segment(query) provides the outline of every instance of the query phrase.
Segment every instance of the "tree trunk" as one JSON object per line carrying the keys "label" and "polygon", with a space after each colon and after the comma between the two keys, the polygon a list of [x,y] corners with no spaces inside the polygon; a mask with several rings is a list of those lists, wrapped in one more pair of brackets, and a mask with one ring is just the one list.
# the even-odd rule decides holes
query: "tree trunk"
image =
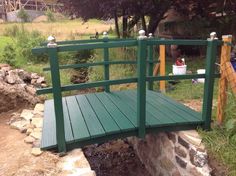
{"label": "tree trunk", "polygon": [[123,15],[122,13],[123,19],[122,17],[123,21],[122,19],[123,25],[123,38],[127,38],[127,31],[128,23],[128,19],[125,13],[125,11],[123,8]]}
{"label": "tree trunk", "polygon": [[148,33],[153,33],[154,34],[161,19],[162,18],[155,17],[157,16],[152,15],[151,17],[150,15],[150,19],[148,29]]}
{"label": "tree trunk", "polygon": [[142,25],[142,27],[146,34],[148,33],[146,25],[145,16],[143,14],[141,17]]}
{"label": "tree trunk", "polygon": [[115,23],[115,27],[116,33],[118,38],[120,38],[120,34],[118,20],[117,13],[115,10],[114,15]]}

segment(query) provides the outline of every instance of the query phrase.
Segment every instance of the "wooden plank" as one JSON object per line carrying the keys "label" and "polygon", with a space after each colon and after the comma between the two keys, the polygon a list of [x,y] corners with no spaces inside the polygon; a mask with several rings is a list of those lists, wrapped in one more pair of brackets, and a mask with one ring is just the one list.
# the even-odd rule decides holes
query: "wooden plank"
{"label": "wooden plank", "polygon": [[105,94],[117,107],[131,122],[135,127],[138,127],[137,120],[137,112],[134,110],[130,108],[129,107],[127,103],[126,105],[126,102],[113,93],[111,92],[112,93],[107,93]]}
{"label": "wooden plank", "polygon": [[90,138],[90,135],[86,124],[84,118],[82,114],[79,106],[75,97],[76,96],[69,96],[71,97],[66,97],[67,107],[68,107],[69,115],[71,120],[71,124],[74,136],[74,137],[75,142],[77,140],[88,139]]}
{"label": "wooden plank", "polygon": [[[168,114],[162,112],[164,111],[159,107],[157,106],[153,106],[152,102],[149,102],[149,99],[148,96],[146,101],[147,107],[147,111],[151,113],[156,119],[158,119],[159,122],[158,122],[160,126],[173,124],[177,124],[178,120],[177,122],[176,119],[173,118],[168,116]],[[129,92],[125,92],[126,95],[132,97],[138,96],[137,95],[136,91],[131,91]],[[154,123],[150,124],[153,126],[153,125],[158,126]]]}
{"label": "wooden plank", "polygon": [[104,93],[97,93],[96,95],[98,98],[102,103],[106,109],[116,122],[120,128],[122,130],[120,131],[125,131],[130,130],[135,128],[133,124],[130,121],[116,106]]}
{"label": "wooden plank", "polygon": [[112,117],[107,111],[104,106],[101,102],[97,97],[95,94],[87,94],[86,97],[90,103],[92,107],[98,118],[102,124],[104,128],[106,133],[109,134],[113,133],[117,132],[116,133],[120,131],[120,129],[119,127],[113,119]]}
{"label": "wooden plank", "polygon": [[160,105],[165,111],[169,112],[174,115],[174,119],[175,118],[182,121],[183,120],[186,122],[192,122],[201,121],[200,114],[199,114],[197,118],[197,113],[189,108],[183,105],[181,107],[181,104],[170,99],[168,99],[167,101],[166,96],[164,96],[159,93],[155,93],[150,91],[149,94],[149,96],[150,102],[151,100],[154,105],[156,102],[160,109]]}
{"label": "wooden plank", "polygon": [[[166,60],[165,55],[165,45],[161,45],[159,46],[160,50],[160,76],[165,76],[165,65],[166,67],[165,60]],[[165,81],[160,81],[160,91],[165,92],[165,85],[166,87]]]}
{"label": "wooden plank", "polygon": [[150,91],[149,93],[154,96],[155,96],[155,99],[159,100],[160,98],[164,101],[165,101],[169,104],[175,109],[176,109],[176,108],[180,110],[183,115],[187,115],[191,114],[192,117],[197,120],[201,120],[201,113],[197,112],[186,106],[178,102],[173,99],[172,99],[167,96],[163,95],[163,94]]}
{"label": "wooden plank", "polygon": [[65,135],[66,143],[71,142],[73,142],[74,141],[74,137],[72,131],[71,123],[67,107],[66,100],[65,98],[62,99],[63,107],[64,121]]}
{"label": "wooden plank", "polygon": [[[221,46],[221,57],[220,61],[221,71],[221,77],[218,84],[218,95],[217,112],[217,118],[218,124],[222,124],[225,113],[224,111],[227,100],[227,90],[228,84],[225,73],[223,73],[224,70],[222,69],[226,63],[226,62],[230,61],[230,56],[231,48],[232,47],[225,44]],[[226,35],[221,37],[224,42],[228,42],[231,43],[232,41],[232,35]]]}
{"label": "wooden plank", "polygon": [[[130,96],[126,95],[126,92],[127,92],[128,95],[130,91],[120,91],[122,92],[115,92],[115,94],[119,97],[124,100],[128,107],[134,111],[135,111],[135,114],[137,118],[137,111],[136,113],[137,107],[137,96]],[[146,125],[150,126],[152,124],[158,124],[162,121],[159,121],[156,117],[155,119],[155,115],[151,114],[147,108],[146,115]]]}
{"label": "wooden plank", "polygon": [[89,132],[91,136],[91,138],[98,137],[105,135],[105,133],[104,129],[96,115],[92,108],[90,104],[84,95],[77,95],[76,98],[79,105],[81,109],[81,111],[83,115],[89,130]]}
{"label": "wooden plank", "polygon": [[45,100],[44,117],[43,124],[42,137],[41,144],[41,148],[45,148],[45,149],[49,148],[54,147],[57,145],[56,134],[56,124],[55,120],[54,105],[53,100],[47,100],[46,102]]}

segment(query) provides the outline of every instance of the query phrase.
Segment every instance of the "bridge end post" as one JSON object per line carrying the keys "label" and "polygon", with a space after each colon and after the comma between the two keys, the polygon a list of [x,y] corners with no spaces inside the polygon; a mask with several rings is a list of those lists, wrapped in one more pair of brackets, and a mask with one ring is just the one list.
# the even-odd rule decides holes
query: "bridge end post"
{"label": "bridge end post", "polygon": [[55,118],[56,124],[56,136],[57,142],[58,152],[63,153],[67,152],[66,151],[65,128],[64,130],[64,118],[63,111],[62,98],[61,87],[60,76],[58,58],[57,49],[57,45],[55,41],[55,38],[51,36],[48,37],[48,41],[49,43],[47,45],[48,49],[48,53],[50,62],[52,85],[53,88],[52,88],[54,103],[54,108],[55,114],[56,120]]}
{"label": "bridge end post", "polygon": [[[148,76],[153,76],[153,69],[154,65],[153,60],[153,45],[149,46],[148,47],[148,60],[147,58],[148,62]],[[153,83],[154,83],[153,81],[149,81],[148,84],[148,90],[153,90]],[[149,33],[149,37],[148,37],[150,41],[153,37],[153,34],[151,33]]]}
{"label": "bridge end post", "polygon": [[204,88],[203,104],[202,111],[202,118],[204,122],[203,127],[205,130],[209,130],[211,129],[211,125],[212,107],[213,93],[214,85],[214,81],[215,65],[217,54],[217,46],[218,40],[215,34],[214,37],[207,39],[207,49],[206,68],[206,72]]}
{"label": "bridge end post", "polygon": [[137,75],[138,79],[137,86],[137,109],[138,135],[140,138],[144,138],[146,133],[146,66],[147,46],[147,37],[145,36],[145,32],[144,30],[140,30],[139,32],[138,43],[138,62]]}

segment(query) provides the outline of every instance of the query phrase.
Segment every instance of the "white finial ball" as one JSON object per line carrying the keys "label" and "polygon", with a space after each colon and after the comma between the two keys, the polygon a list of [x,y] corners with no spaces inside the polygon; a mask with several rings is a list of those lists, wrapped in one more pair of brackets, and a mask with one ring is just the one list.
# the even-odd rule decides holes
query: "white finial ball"
{"label": "white finial ball", "polygon": [[55,43],[56,41],[55,37],[54,37],[50,35],[47,39],[49,43]]}
{"label": "white finial ball", "polygon": [[216,32],[211,32],[210,34],[210,38],[213,39],[217,38],[217,36]]}
{"label": "white finial ball", "polygon": [[104,36],[107,36],[108,34],[105,30],[103,33]]}
{"label": "white finial ball", "polygon": [[145,36],[145,31],[144,30],[140,30],[139,33],[140,36]]}

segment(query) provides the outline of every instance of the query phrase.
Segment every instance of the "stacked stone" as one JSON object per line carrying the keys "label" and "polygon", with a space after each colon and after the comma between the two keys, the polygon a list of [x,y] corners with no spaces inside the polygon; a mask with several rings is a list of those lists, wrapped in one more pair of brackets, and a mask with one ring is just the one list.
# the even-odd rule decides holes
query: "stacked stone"
{"label": "stacked stone", "polygon": [[201,139],[196,131],[180,131],[182,132],[177,132],[153,134],[146,135],[145,140],[141,140],[135,137],[129,138],[130,143],[133,145],[136,152],[142,162],[150,173],[151,175],[180,176],[210,176],[211,170],[208,164],[206,151],[202,143],[201,144]]}
{"label": "stacked stone", "polygon": [[32,154],[36,156],[37,156],[43,153],[42,152],[40,149],[40,142],[42,133],[43,119],[43,115],[44,105],[42,104],[36,104],[35,108],[33,110],[25,109],[22,112],[19,117],[20,118],[16,118],[15,115],[10,121],[10,126],[13,128],[20,130],[21,132],[26,134],[27,136],[24,140],[25,143],[33,145],[32,146]]}
{"label": "stacked stone", "polygon": [[0,81],[4,82],[11,85],[15,84],[19,84],[26,88],[30,93],[32,93],[30,88],[34,87],[38,88],[42,88],[47,87],[44,77],[39,76],[37,73],[30,73],[25,71],[21,69],[13,69],[7,64],[0,64]]}

